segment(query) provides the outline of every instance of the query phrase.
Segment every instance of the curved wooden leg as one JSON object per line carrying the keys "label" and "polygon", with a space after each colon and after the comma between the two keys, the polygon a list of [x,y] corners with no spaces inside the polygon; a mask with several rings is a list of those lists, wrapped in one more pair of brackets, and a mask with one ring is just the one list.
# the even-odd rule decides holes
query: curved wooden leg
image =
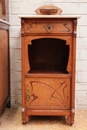
{"label": "curved wooden leg", "polygon": [[22,118],[22,124],[26,124],[29,120],[29,117],[27,116],[24,117],[26,118]]}
{"label": "curved wooden leg", "polygon": [[22,112],[22,124],[26,124],[29,120],[29,118],[27,114],[26,116],[26,112]]}
{"label": "curved wooden leg", "polygon": [[74,115],[72,114],[68,116],[66,120],[69,125],[73,125],[74,123]]}

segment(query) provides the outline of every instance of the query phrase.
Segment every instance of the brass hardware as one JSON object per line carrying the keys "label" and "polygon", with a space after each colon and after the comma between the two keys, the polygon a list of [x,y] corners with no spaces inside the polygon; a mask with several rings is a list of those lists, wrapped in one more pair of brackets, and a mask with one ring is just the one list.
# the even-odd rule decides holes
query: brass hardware
{"label": "brass hardware", "polygon": [[26,100],[29,100],[30,98],[30,94],[29,89],[27,89],[26,96]]}
{"label": "brass hardware", "polygon": [[52,24],[48,24],[43,27],[49,32],[51,32],[54,26],[50,25]]}

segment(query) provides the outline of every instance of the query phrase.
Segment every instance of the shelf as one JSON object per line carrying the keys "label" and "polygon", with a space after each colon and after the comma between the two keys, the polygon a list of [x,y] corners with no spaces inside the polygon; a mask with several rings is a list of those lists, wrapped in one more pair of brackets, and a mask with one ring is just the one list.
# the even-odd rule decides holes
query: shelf
{"label": "shelf", "polygon": [[26,78],[35,77],[52,77],[53,79],[53,77],[66,78],[71,78],[72,76],[72,74],[68,74],[57,72],[37,72],[39,73],[34,72],[32,73],[26,73],[25,76]]}

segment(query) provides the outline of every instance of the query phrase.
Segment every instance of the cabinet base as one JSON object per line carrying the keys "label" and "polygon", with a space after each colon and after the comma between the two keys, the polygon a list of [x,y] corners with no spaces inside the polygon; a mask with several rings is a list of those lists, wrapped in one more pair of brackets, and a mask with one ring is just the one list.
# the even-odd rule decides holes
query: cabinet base
{"label": "cabinet base", "polygon": [[66,121],[69,125],[73,125],[74,123],[74,113],[73,113],[69,110],[26,110],[22,111],[22,124],[26,124],[29,120],[29,116],[38,116],[36,115],[41,116],[65,116],[66,117]]}

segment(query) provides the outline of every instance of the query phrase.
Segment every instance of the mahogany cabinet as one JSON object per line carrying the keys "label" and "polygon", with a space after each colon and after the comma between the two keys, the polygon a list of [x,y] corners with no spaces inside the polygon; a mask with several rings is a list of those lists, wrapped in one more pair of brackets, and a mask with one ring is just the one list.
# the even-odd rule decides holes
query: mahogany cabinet
{"label": "mahogany cabinet", "polygon": [[61,116],[65,116],[68,123],[72,125],[74,123],[75,105],[74,107],[75,99],[75,77],[76,47],[76,36],[77,18],[80,16],[54,15],[33,15],[29,16],[20,16],[21,18],[21,26],[22,48],[22,121],[23,123],[27,123],[29,119],[29,116],[34,115],[38,115]]}
{"label": "mahogany cabinet", "polygon": [[0,20],[0,116],[1,114],[5,108],[6,107],[10,107],[10,75],[9,60],[9,23],[1,19]]}

